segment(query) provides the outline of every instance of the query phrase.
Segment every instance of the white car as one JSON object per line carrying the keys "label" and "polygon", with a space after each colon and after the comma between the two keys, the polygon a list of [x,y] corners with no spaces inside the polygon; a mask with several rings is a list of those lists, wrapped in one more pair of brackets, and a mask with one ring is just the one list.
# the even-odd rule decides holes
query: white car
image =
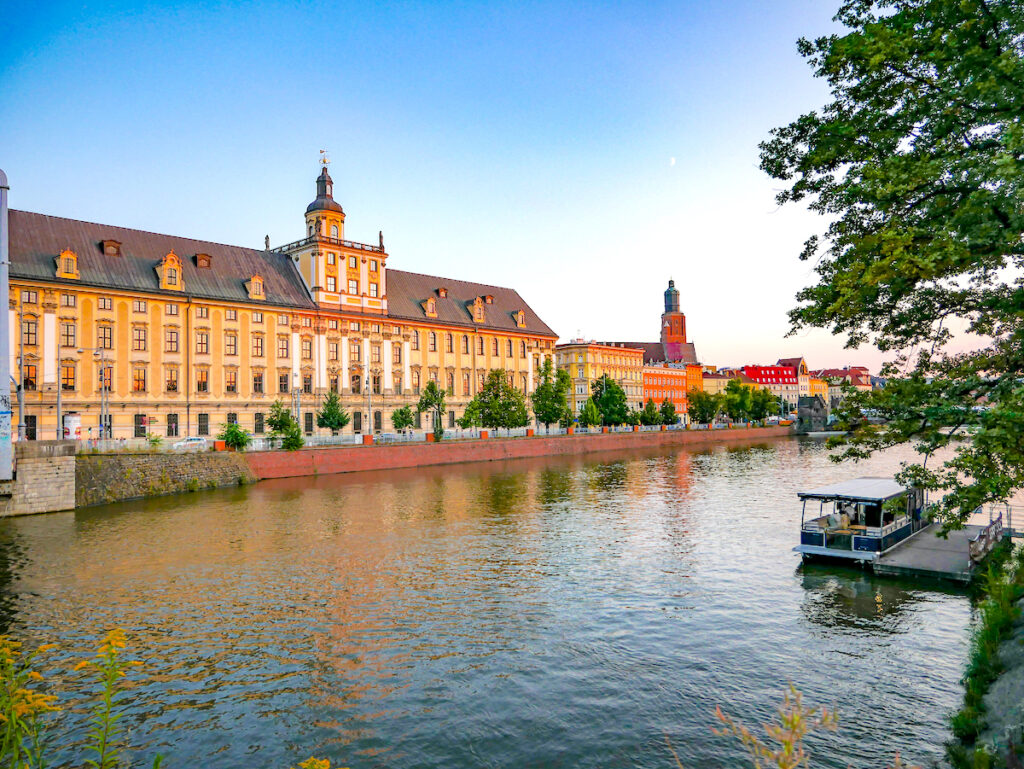
{"label": "white car", "polygon": [[192,450],[200,451],[208,449],[208,440],[204,437],[191,436],[184,439],[173,444],[172,448],[176,450]]}

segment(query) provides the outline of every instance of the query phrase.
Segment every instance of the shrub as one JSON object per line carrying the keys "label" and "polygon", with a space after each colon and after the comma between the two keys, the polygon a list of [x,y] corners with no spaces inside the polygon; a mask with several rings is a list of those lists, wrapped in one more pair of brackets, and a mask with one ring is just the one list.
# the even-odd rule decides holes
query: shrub
{"label": "shrub", "polygon": [[251,436],[236,423],[229,423],[222,425],[222,429],[216,439],[223,440],[228,447],[238,451],[244,451],[252,440]]}

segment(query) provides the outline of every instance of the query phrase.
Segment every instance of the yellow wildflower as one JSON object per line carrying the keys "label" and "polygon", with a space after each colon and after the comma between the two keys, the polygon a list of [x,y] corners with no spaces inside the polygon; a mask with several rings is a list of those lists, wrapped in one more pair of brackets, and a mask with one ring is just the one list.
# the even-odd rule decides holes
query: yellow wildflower
{"label": "yellow wildflower", "polygon": [[36,681],[43,681],[43,676],[37,671],[31,671],[28,675],[29,678]]}

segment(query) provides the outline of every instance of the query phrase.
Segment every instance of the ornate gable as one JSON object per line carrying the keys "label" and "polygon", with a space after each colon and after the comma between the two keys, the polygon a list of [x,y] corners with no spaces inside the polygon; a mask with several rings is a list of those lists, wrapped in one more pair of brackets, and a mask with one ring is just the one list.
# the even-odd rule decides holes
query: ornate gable
{"label": "ornate gable", "polygon": [[421,303],[421,305],[427,318],[437,318],[436,305],[436,301],[434,297],[430,297],[425,301]]}
{"label": "ornate gable", "polygon": [[255,300],[266,300],[265,288],[263,279],[260,275],[256,274],[243,283],[250,299]]}
{"label": "ornate gable", "polygon": [[56,277],[60,278],[78,280],[80,276],[75,252],[69,249],[65,249],[55,258],[56,270]]}
{"label": "ornate gable", "polygon": [[474,323],[482,324],[486,322],[486,317],[484,305],[486,301],[484,297],[479,296],[474,299],[472,303],[467,303],[467,308],[472,318]]}
{"label": "ornate gable", "polygon": [[182,275],[181,262],[180,258],[171,249],[168,253],[155,268],[158,276],[159,283],[159,287],[164,290],[183,291],[184,283]]}

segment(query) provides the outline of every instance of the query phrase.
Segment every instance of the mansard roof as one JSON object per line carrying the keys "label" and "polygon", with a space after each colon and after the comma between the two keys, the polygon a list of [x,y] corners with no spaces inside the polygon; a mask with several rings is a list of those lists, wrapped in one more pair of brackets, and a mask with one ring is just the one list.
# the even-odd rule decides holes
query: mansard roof
{"label": "mansard roof", "polygon": [[[387,268],[388,317],[407,320],[454,324],[470,327],[557,337],[556,333],[546,325],[514,289],[410,272]],[[472,313],[473,304],[477,297],[492,297],[491,303],[484,305],[484,323],[475,323]],[[436,318],[427,318],[422,305],[429,298],[434,298]],[[518,326],[514,314],[521,309],[525,315],[525,326]],[[442,297],[438,289],[446,289]]]}
{"label": "mansard roof", "polygon": [[[684,343],[670,343],[664,345],[660,342],[623,342],[626,346],[644,349],[644,364],[667,362],[694,364],[698,363],[694,343],[690,342]],[[668,350],[666,354],[666,345]]]}
{"label": "mansard roof", "polygon": [[[283,254],[64,218],[10,209],[10,277],[55,282],[54,257],[69,248],[77,255],[80,279],[72,283],[116,289],[252,304],[245,284],[256,274],[263,279],[266,298],[261,304],[314,309],[314,304],[291,258]],[[161,291],[155,268],[172,249],[181,259],[184,291]],[[102,241],[120,242],[120,256],[103,253]],[[197,253],[210,256],[210,267],[198,268],[194,258]]]}

